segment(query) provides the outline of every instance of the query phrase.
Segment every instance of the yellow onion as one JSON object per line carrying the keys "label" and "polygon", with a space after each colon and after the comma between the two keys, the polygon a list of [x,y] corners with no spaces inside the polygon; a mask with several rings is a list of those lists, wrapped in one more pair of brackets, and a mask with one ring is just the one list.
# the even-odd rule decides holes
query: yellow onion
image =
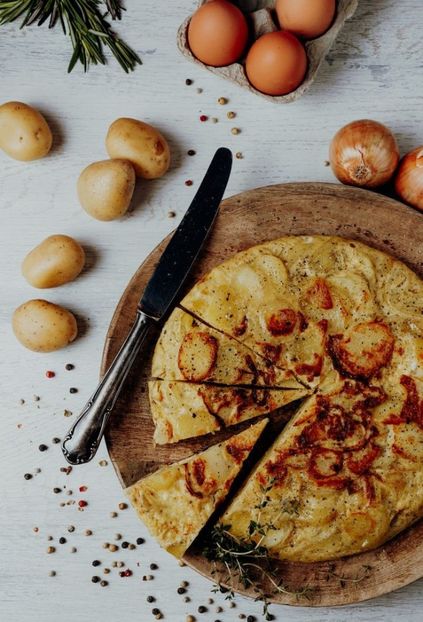
{"label": "yellow onion", "polygon": [[423,146],[420,146],[409,153],[403,158],[400,164],[395,181],[395,188],[396,192],[403,201],[423,212]]}
{"label": "yellow onion", "polygon": [[387,127],[380,123],[370,120],[357,120],[340,129],[332,140],[330,147],[330,164],[335,175],[343,183],[368,188],[375,188],[381,186],[389,181],[394,173],[399,161],[399,152],[395,137]]}

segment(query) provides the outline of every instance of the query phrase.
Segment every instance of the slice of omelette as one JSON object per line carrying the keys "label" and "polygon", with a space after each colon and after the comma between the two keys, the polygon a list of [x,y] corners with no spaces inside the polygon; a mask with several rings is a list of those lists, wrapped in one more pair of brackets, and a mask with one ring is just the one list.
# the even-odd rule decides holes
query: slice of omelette
{"label": "slice of omelette", "polygon": [[302,388],[291,372],[279,369],[268,359],[258,355],[236,340],[212,328],[180,309],[175,309],[165,324],[155,348],[152,364],[152,377],[171,381],[176,380],[199,383],[206,382],[221,383],[227,385],[247,385],[292,388]]}
{"label": "slice of omelette", "polygon": [[164,381],[159,380],[148,382],[151,413],[155,424],[154,441],[158,444],[172,443],[188,438],[215,432],[223,427],[227,427],[258,416],[267,414],[307,395],[307,389],[292,390],[274,390],[263,388],[228,387],[172,381]]}
{"label": "slice of omelette", "polygon": [[230,439],[178,463],[164,467],[126,489],[126,493],[138,515],[144,521],[150,532],[164,548],[178,558],[182,557],[217,507],[226,497],[234,479],[238,474],[266,425],[268,420],[263,420]]}
{"label": "slice of omelette", "polygon": [[323,391],[309,398],[260,462],[221,519],[235,537],[259,543],[268,549],[270,555],[279,559],[305,562],[324,561],[377,548],[423,515],[423,381],[403,374],[399,383],[380,385],[345,378],[336,389]]}

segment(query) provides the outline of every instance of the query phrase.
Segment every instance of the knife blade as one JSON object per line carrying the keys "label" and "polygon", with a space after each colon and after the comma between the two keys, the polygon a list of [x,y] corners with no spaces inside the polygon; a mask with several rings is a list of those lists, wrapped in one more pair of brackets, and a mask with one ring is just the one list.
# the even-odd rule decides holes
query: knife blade
{"label": "knife blade", "polygon": [[228,148],[219,148],[216,153],[191,204],[176,231],[165,249],[140,301],[140,309],[149,317],[157,321],[165,315],[185,281],[206,239],[216,217],[219,205],[224,193],[230,174],[232,163],[232,154]]}
{"label": "knife blade", "polygon": [[88,462],[95,456],[109,418],[129,372],[146,338],[153,326],[157,326],[172,306],[178,293],[185,282],[215,220],[230,174],[232,163],[232,154],[227,148],[220,148],[216,152],[203,180],[188,210],[164,251],[139,303],[134,323],[114,360],[85,406],[74,425],[69,430],[62,444],[62,451],[67,461],[74,466]]}

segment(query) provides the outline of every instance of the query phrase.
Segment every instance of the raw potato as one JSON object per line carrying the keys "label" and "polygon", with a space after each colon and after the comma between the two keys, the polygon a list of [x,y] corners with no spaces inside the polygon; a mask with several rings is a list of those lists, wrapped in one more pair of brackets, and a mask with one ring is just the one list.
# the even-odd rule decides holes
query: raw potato
{"label": "raw potato", "polygon": [[106,139],[106,148],[110,158],[123,158],[128,160],[133,164],[137,176],[148,179],[154,179],[163,176],[168,170],[170,163],[170,151],[167,142],[160,132],[150,125],[138,120],[129,118],[119,118],[110,126]]}
{"label": "raw potato", "polygon": [[73,280],[79,275],[83,268],[85,263],[85,254],[83,249],[76,240],[71,237],[64,235],[52,235],[47,238],[27,254],[22,265],[22,274],[31,286],[43,289],[57,287]]}
{"label": "raw potato", "polygon": [[37,352],[51,352],[62,348],[66,346],[76,338],[78,330],[76,320],[72,313],[60,306],[41,299],[34,299],[23,304],[14,311],[12,322],[13,330],[15,335],[22,345],[31,350]]}
{"label": "raw potato", "polygon": [[52,144],[52,133],[45,119],[37,110],[26,104],[21,102],[11,101],[0,106],[0,147],[9,157],[22,161],[30,161],[45,157],[50,151]]}
{"label": "raw potato", "polygon": [[134,190],[136,178],[134,168],[128,160],[120,159],[113,159],[93,163],[84,169],[79,177],[77,187],[80,204],[87,213],[98,220],[109,221],[117,219],[125,214],[130,204]]}

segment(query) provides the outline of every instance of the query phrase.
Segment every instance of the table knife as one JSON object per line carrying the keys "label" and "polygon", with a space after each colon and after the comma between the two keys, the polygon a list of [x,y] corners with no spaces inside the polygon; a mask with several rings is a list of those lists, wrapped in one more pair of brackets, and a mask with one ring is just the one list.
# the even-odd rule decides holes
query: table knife
{"label": "table knife", "polygon": [[191,204],[163,253],[153,274],[145,289],[138,305],[134,324],[115,358],[78,418],[67,434],[62,444],[62,451],[67,461],[74,466],[88,462],[95,456],[110,416],[130,370],[143,344],[153,327],[157,327],[167,315],[187,277],[214,223],[229,177],[232,165],[232,153],[226,148],[218,148],[200,186]]}

